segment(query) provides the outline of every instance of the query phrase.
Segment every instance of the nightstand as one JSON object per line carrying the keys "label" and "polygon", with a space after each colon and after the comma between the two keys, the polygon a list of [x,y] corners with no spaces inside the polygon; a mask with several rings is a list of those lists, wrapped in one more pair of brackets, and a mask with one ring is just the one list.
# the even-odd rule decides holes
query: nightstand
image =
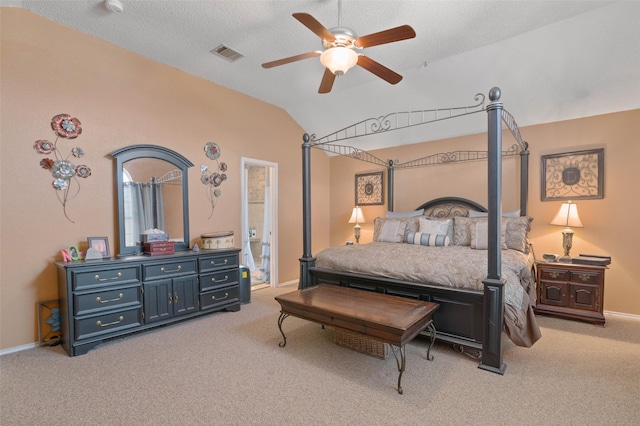
{"label": "nightstand", "polygon": [[606,266],[599,266],[578,264],[558,263],[536,262],[537,278],[537,303],[534,310],[536,314],[545,314],[584,321],[599,325],[604,325],[605,321],[603,313],[604,283]]}

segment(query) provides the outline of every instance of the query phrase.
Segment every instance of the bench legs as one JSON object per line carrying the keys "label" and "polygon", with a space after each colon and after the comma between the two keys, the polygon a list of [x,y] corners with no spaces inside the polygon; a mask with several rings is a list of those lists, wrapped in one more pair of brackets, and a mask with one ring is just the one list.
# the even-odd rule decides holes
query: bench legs
{"label": "bench legs", "polygon": [[284,347],[286,344],[286,337],[282,329],[282,323],[289,315],[289,314],[282,312],[281,313],[278,320],[278,326],[281,333],[283,337],[283,341],[279,343],[279,347]]}
{"label": "bench legs", "polygon": [[[406,364],[406,354],[405,345],[399,346],[389,344],[395,357],[399,373],[398,379],[397,390],[399,394],[403,394],[401,383],[402,376],[405,370]],[[432,320],[426,327],[430,336],[430,342],[426,356],[429,361],[433,361],[433,355],[429,354],[434,344],[436,335],[436,330]],[[279,343],[279,347],[286,347],[286,337],[282,329],[282,322],[290,315],[284,312],[281,312],[278,321],[278,327],[283,337],[283,341]]]}

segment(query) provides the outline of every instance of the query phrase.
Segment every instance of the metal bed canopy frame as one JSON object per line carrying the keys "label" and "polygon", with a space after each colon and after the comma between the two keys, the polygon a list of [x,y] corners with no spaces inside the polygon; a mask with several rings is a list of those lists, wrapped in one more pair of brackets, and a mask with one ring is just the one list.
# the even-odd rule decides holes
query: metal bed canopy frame
{"label": "metal bed canopy frame", "polygon": [[[501,235],[500,227],[502,184],[502,159],[520,154],[520,214],[525,217],[527,210],[529,144],[523,140],[515,120],[500,101],[501,90],[494,86],[489,92],[490,103],[485,106],[485,96],[479,92],[474,98],[476,104],[469,106],[406,112],[396,112],[376,118],[369,118],[318,139],[314,135],[304,134],[302,147],[303,191],[303,253],[300,259],[300,290],[314,285],[310,270],[316,263],[311,251],[311,220],[310,149],[314,148],[338,155],[346,156],[387,168],[388,174],[388,209],[393,211],[393,179],[395,170],[481,160],[488,160],[488,274],[484,281],[483,304],[484,314],[482,354],[479,368],[503,375],[507,365],[503,364],[501,339],[503,315],[504,282],[501,277]],[[365,151],[351,146],[335,144],[343,140],[428,124],[483,112],[487,112],[487,151],[459,151],[437,154],[402,163],[391,160],[384,161]],[[517,143],[502,151],[502,123],[511,131]]]}

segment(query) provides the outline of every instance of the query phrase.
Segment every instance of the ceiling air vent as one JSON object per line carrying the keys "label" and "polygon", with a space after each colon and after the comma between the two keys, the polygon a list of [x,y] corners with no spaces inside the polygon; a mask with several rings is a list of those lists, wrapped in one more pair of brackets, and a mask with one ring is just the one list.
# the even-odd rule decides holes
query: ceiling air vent
{"label": "ceiling air vent", "polygon": [[212,53],[229,61],[230,62],[234,62],[244,57],[244,55],[222,44],[211,50],[211,54]]}

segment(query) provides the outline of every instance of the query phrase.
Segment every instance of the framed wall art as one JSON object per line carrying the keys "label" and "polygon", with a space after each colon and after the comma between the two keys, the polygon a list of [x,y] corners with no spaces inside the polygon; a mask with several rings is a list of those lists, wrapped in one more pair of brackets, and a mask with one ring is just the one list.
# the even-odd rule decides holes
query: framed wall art
{"label": "framed wall art", "polygon": [[360,206],[367,205],[384,205],[384,172],[378,172],[359,174],[355,174],[355,204]]}
{"label": "framed wall art", "polygon": [[541,201],[584,199],[602,199],[604,195],[604,148],[548,155],[541,156]]}

